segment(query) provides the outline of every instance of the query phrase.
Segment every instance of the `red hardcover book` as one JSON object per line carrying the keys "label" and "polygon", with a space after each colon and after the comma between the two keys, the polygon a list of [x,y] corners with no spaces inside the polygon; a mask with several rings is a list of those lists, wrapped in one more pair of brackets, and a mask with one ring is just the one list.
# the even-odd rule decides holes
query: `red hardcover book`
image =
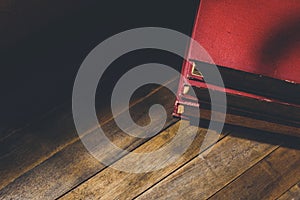
{"label": "red hardcover book", "polygon": [[[192,109],[196,107],[201,107],[201,118],[210,119],[210,99],[206,88],[221,92],[219,86],[213,83],[206,83],[200,69],[208,69],[216,64],[223,79],[227,98],[227,106],[226,123],[275,132],[296,135],[300,135],[300,6],[300,1],[285,1],[271,0],[267,1],[253,0],[248,1],[216,0],[202,0],[196,17],[192,37],[196,41],[207,51],[213,61],[207,59],[190,43],[182,70],[182,74],[187,80],[181,79],[178,87],[177,100],[175,104],[174,115],[178,117],[193,117],[198,109]],[[190,93],[190,86],[194,89],[196,96]]]}

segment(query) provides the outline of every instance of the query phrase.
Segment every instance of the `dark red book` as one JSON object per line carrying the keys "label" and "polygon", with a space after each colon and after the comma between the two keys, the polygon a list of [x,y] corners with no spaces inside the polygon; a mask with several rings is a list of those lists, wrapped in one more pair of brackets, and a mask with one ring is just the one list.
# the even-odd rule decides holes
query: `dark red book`
{"label": "dark red book", "polygon": [[[182,74],[187,80],[180,80],[174,112],[176,117],[189,117],[198,116],[194,112],[198,110],[192,108],[201,107],[201,118],[210,119],[210,97],[207,89],[217,93],[225,90],[213,82],[207,82],[200,70],[208,70],[216,64],[223,79],[227,100],[227,106],[226,123],[274,132],[296,135],[300,135],[300,11],[300,1],[279,1],[275,0],[265,1],[253,0],[249,1],[213,0],[202,0],[196,17],[192,37],[196,41],[208,52],[213,60],[209,60],[194,47],[192,42],[189,46],[184,64],[182,68]],[[191,94],[190,89],[194,89],[196,95]]]}

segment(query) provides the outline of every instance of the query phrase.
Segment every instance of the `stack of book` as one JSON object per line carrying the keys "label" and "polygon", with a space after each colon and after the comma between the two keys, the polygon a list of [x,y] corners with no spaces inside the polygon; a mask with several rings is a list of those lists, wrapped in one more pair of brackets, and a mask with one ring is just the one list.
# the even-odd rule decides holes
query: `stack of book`
{"label": "stack of book", "polygon": [[[263,1],[258,0],[239,2],[233,2],[228,0],[216,1],[202,0],[196,18],[192,38],[210,55],[209,59],[197,48],[193,42],[189,45],[182,71],[182,77],[180,81],[173,116],[185,118],[192,118],[199,115],[199,109],[194,108],[200,108],[200,118],[210,120],[212,112],[221,112],[226,115],[225,123],[273,132],[300,136],[300,32],[300,1],[279,2],[275,0]],[[224,113],[224,109],[211,110],[211,94],[217,95],[226,92],[226,113]],[[217,68],[223,80],[224,85],[214,81],[209,75],[209,70]],[[220,107],[224,106],[220,100]],[[219,102],[214,100],[215,105]]]}

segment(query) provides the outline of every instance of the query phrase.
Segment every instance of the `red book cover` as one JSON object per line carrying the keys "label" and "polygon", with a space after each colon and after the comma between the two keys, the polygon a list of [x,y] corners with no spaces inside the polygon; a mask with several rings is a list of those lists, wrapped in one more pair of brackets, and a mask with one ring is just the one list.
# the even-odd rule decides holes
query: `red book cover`
{"label": "red book cover", "polygon": [[[296,127],[293,131],[299,133],[300,115],[300,24],[300,1],[282,1],[274,0],[266,1],[252,0],[248,1],[216,0],[202,0],[195,21],[192,36],[208,53],[212,57],[213,63],[195,49],[192,42],[189,46],[186,57],[187,62],[183,63],[182,74],[198,95],[201,89],[216,87],[205,83],[201,73],[201,67],[213,64],[217,66],[223,79],[228,102],[228,113],[233,112],[237,115],[245,116],[246,112],[248,118],[253,118],[273,123]],[[181,79],[179,86],[175,108],[174,115],[179,117],[192,115],[182,107],[195,106],[205,107],[205,102],[210,102],[208,98],[200,94],[196,97],[190,97],[184,83]],[[254,126],[250,128],[258,128]]]}

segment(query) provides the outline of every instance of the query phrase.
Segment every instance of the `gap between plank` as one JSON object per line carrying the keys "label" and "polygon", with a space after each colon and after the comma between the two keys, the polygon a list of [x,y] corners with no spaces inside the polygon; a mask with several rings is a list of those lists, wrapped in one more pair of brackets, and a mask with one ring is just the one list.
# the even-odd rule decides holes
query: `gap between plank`
{"label": "gap between plank", "polygon": [[210,199],[214,197],[217,193],[221,191],[229,185],[240,177],[245,173],[253,168],[266,158],[266,157],[270,155],[278,149],[279,149],[280,145],[276,145],[278,146],[274,146],[276,147],[270,152],[257,161],[254,165],[251,166],[242,173],[240,174],[236,177],[227,183],[221,188],[218,190],[213,194],[206,199]]}
{"label": "gap between plank", "polygon": [[[129,154],[127,152],[126,154],[113,162],[108,166],[106,166],[100,170],[96,172],[91,176],[85,180],[84,180],[73,187],[64,193],[62,194],[58,197],[55,199],[59,199],[67,194],[84,183],[90,179],[94,177],[100,173],[104,170],[110,167],[110,165],[112,165],[120,160],[127,155]],[[174,122],[172,122],[167,126],[159,132],[159,133],[152,137],[138,145],[136,145],[138,146],[134,148],[130,151],[133,151],[139,148],[145,144],[147,142],[151,141],[153,138],[158,137],[159,134],[169,128],[174,125],[174,124],[179,122],[179,120],[178,120]]]}
{"label": "gap between plank", "polygon": [[[59,147],[55,149],[49,154],[45,157],[43,157],[37,160],[23,170],[23,172],[12,179],[0,188],[0,190],[4,189],[7,186],[23,175],[44,162],[69,146],[80,140],[80,137],[76,137]],[[177,77],[175,77],[170,80],[164,83],[164,85],[161,85],[155,89],[145,96],[135,101],[131,104],[130,103],[129,108],[134,106],[151,96],[160,90],[167,85],[171,84],[172,83],[177,80]],[[98,126],[97,125],[87,131],[80,136],[83,137],[89,134],[95,130],[96,130]],[[108,123],[110,121],[114,119],[113,115],[112,117],[111,117],[102,123],[104,125]],[[123,113],[123,112],[128,109],[123,109],[117,114],[119,115]],[[14,132],[15,133],[18,131]]]}
{"label": "gap between plank", "polygon": [[134,197],[133,199],[136,199],[152,188],[153,188],[161,182],[177,171],[181,169],[183,167],[187,165],[202,154],[204,153],[214,145],[217,143],[218,143],[228,136],[229,134],[230,136],[230,132],[226,132],[223,137],[218,140],[217,142],[210,145],[201,152],[195,156],[193,157],[185,163],[181,165],[175,169],[173,170],[164,177],[142,192]]}

